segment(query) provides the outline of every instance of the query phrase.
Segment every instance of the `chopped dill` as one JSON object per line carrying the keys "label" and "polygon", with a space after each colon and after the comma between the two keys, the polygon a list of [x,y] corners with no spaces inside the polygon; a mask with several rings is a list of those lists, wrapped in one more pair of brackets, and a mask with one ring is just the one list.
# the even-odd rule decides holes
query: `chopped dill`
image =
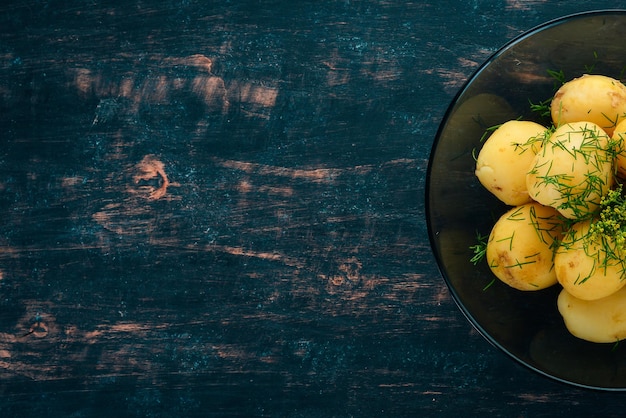
{"label": "chopped dill", "polygon": [[485,142],[485,141],[488,137],[489,136],[501,126],[503,124],[499,124],[497,125],[496,125],[486,128],[485,131],[481,137],[480,140],[481,143]]}
{"label": "chopped dill", "polygon": [[530,108],[531,111],[538,114],[541,117],[551,117],[551,106],[552,98],[550,98],[539,102],[540,103],[536,103],[536,104],[529,100]]}
{"label": "chopped dill", "polygon": [[594,62],[590,65],[586,65],[584,66],[586,74],[587,73],[593,73],[598,62],[598,55],[596,51],[594,51],[593,54],[594,58]]}
{"label": "chopped dill", "polygon": [[485,257],[487,248],[487,244],[488,236],[483,235],[477,232],[476,239],[478,243],[469,247],[473,252],[474,255],[470,258],[470,262],[476,265]]}
{"label": "chopped dill", "polygon": [[487,290],[495,283],[496,279],[494,277],[487,285],[483,287],[482,291],[486,291]]}
{"label": "chopped dill", "polygon": [[[487,248],[487,244],[489,236],[480,234],[481,233],[477,232],[476,237],[477,244],[468,247],[473,251],[473,255],[469,261],[476,265],[484,259],[486,255]],[[494,276],[491,281],[482,288],[482,291],[485,291],[491,287],[495,283],[496,279]]]}
{"label": "chopped dill", "polygon": [[[555,87],[558,87],[563,84],[567,81],[563,70],[555,71],[557,70],[552,70],[548,69],[547,71],[548,75],[554,79],[555,81]],[[556,84],[558,83],[559,85]]]}
{"label": "chopped dill", "polygon": [[[533,113],[538,114],[541,118],[551,117],[551,106],[553,95],[552,96],[538,103],[534,103],[529,99],[530,109]],[[554,93],[567,81],[563,70],[556,71],[548,69],[547,73],[554,81],[554,85],[553,87]]]}

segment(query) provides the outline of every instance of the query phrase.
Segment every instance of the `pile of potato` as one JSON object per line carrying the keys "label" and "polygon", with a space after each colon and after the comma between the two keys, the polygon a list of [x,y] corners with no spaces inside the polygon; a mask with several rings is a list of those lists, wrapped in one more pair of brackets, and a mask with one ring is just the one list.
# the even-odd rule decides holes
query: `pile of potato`
{"label": "pile of potato", "polygon": [[[549,128],[531,121],[512,120],[498,126],[484,143],[476,159],[476,175],[483,186],[511,208],[494,225],[487,241],[486,258],[491,271],[503,282],[519,290],[528,291],[544,289],[559,283],[562,287],[557,304],[566,326],[574,336],[591,342],[615,342],[626,338],[626,263],[624,243],[616,241],[613,236],[596,233],[604,200],[607,195],[619,187],[626,174],[626,88],[619,80],[600,75],[585,75],[563,84],[551,100],[550,108],[553,126]],[[618,231],[623,225],[611,226]]]}

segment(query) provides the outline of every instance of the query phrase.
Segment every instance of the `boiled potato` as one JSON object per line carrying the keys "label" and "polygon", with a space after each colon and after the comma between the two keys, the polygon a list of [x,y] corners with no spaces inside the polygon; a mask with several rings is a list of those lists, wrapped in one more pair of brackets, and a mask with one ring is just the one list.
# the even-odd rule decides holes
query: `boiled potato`
{"label": "boiled potato", "polygon": [[477,158],[475,173],[482,185],[504,203],[513,206],[524,204],[533,200],[529,197],[526,182],[526,173],[548,131],[545,127],[535,122],[527,121],[511,120],[498,127],[485,142]]}
{"label": "boiled potato", "polygon": [[612,138],[615,144],[616,149],[615,166],[615,171],[617,175],[623,179],[626,179],[626,119],[618,124],[615,129],[613,133]]}
{"label": "boiled potato", "polygon": [[551,104],[551,114],[553,123],[556,127],[573,122],[588,121],[596,124],[606,131],[608,135],[612,135],[615,126],[626,117],[626,86],[616,79],[601,75],[590,75],[586,74],[563,84],[555,94]]}
{"label": "boiled potato", "polygon": [[569,332],[576,337],[588,341],[598,343],[612,343],[626,338],[626,286],[618,291],[606,297],[591,301],[579,299],[572,295],[564,289],[560,292],[557,302],[558,309]]}
{"label": "boiled potato", "polygon": [[527,187],[531,197],[538,202],[555,208],[565,217],[576,220],[584,219],[598,210],[602,196],[610,190],[613,184],[613,168],[614,152],[611,141],[604,131],[596,124],[586,121],[569,123],[561,126],[545,141],[541,151],[537,153],[526,176]]}
{"label": "boiled potato", "polygon": [[594,300],[606,297],[622,288],[626,283],[626,259],[621,255],[620,251],[610,238],[605,236],[591,236],[590,229],[592,220],[586,220],[573,224],[565,235],[556,253],[554,261],[557,280],[571,295],[583,300]]}
{"label": "boiled potato", "polygon": [[559,241],[562,237],[562,221],[555,209],[533,202],[513,208],[500,217],[492,229],[487,243],[486,256],[491,271],[503,282],[516,289],[527,291],[544,289],[557,283],[553,262],[555,242]]}

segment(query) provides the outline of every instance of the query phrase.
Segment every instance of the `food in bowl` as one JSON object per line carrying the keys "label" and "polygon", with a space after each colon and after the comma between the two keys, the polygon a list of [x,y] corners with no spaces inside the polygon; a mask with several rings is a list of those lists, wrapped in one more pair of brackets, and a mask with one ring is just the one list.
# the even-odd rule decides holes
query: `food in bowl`
{"label": "food in bowl", "polygon": [[505,284],[522,291],[540,291],[559,283],[562,287],[556,304],[569,332],[576,337],[590,342],[616,342],[626,338],[626,291],[622,291],[626,284],[626,199],[622,194],[622,184],[625,180],[623,164],[626,159],[626,119],[626,87],[618,80],[607,76],[586,74],[562,84],[550,101],[551,126],[545,127],[531,121],[511,120],[492,129],[476,158],[475,173],[482,185],[506,205],[513,206],[494,223],[484,249],[480,249],[492,273]]}

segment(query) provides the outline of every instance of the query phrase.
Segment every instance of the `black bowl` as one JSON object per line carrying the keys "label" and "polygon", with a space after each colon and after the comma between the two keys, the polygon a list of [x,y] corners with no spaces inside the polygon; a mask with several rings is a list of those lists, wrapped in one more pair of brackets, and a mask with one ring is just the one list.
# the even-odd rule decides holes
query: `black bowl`
{"label": "black bowl", "polygon": [[575,338],[566,329],[556,306],[559,286],[536,292],[522,292],[509,287],[497,280],[492,286],[485,288],[495,278],[484,261],[475,266],[470,262],[473,252],[469,247],[477,243],[477,234],[488,235],[494,223],[508,208],[483,188],[474,175],[475,164],[474,152],[480,150],[482,137],[486,128],[517,118],[536,121],[548,126],[551,121],[531,109],[530,102],[537,104],[551,97],[559,84],[553,75],[561,72],[567,80],[589,73],[602,74],[623,80],[626,75],[626,10],[605,10],[573,15],[551,21],[533,29],[508,43],[479,68],[460,91],[449,108],[439,129],[429,161],[426,196],[427,218],[431,244],[441,272],[457,305],[477,330],[490,342],[530,369],[560,381],[583,387],[607,390],[626,390],[626,344],[594,344]]}

